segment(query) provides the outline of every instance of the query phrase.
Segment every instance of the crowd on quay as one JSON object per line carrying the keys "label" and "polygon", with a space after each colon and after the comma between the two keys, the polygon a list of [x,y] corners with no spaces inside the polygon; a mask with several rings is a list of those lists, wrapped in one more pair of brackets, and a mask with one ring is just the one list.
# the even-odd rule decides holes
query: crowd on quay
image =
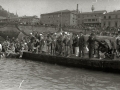
{"label": "crowd on quay", "polygon": [[[7,36],[6,40],[4,42],[0,43],[0,54],[3,55],[4,54],[6,57],[12,54],[20,54],[24,51],[28,51],[28,46],[26,42],[26,41],[28,41],[23,38],[22,40],[17,39],[19,38],[15,39],[14,37],[11,39]],[[2,52],[3,52],[4,53],[2,53]]]}
{"label": "crowd on quay", "polygon": [[105,58],[105,54],[109,54],[108,56],[109,58],[109,55],[116,53],[116,54],[119,58],[120,54],[120,36],[119,32],[117,36],[116,34],[112,35],[112,36],[116,38],[116,42],[117,48],[113,48],[110,40],[104,40],[100,41],[96,39],[96,35],[95,31],[91,31],[90,36],[89,34],[87,40],[86,37],[83,33],[84,32],[75,33],[62,31],[54,33],[40,33],[33,31],[35,32],[33,32],[29,34],[31,35],[23,37],[20,41],[18,38],[16,40],[14,37],[11,39],[10,40],[8,36],[4,42],[0,44],[0,51],[5,53],[6,57],[7,56],[11,55],[9,54],[20,53],[20,57],[22,57],[22,53],[24,52],[28,52],[51,55],[60,56],[69,57],[74,56],[84,58],[88,52],[89,59],[90,58],[98,57],[100,60],[103,52],[103,58]]}

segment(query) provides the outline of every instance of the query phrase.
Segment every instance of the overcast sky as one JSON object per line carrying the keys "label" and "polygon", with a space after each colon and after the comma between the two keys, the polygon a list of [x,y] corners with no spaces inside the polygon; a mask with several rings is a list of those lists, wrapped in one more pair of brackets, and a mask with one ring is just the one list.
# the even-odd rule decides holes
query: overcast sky
{"label": "overcast sky", "polygon": [[87,12],[91,11],[91,6],[93,5],[95,6],[95,10],[108,10],[106,11],[120,10],[120,0],[0,0],[0,3],[3,8],[7,10],[9,10],[9,12],[16,13],[16,10],[19,16],[28,15],[28,16],[35,15],[40,16],[40,14],[52,12],[62,10],[68,9],[69,10],[76,10],[76,5],[79,4],[79,10],[83,12]]}

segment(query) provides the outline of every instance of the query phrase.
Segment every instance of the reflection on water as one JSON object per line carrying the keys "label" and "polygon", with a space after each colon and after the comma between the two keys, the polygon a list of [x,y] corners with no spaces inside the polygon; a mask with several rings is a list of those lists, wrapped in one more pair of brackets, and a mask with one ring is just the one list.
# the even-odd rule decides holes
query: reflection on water
{"label": "reflection on water", "polygon": [[119,90],[120,86],[120,76],[116,74],[107,73],[103,72],[92,71],[76,68],[71,68],[55,65],[38,62],[25,60],[19,59],[1,59],[0,62],[0,90]]}

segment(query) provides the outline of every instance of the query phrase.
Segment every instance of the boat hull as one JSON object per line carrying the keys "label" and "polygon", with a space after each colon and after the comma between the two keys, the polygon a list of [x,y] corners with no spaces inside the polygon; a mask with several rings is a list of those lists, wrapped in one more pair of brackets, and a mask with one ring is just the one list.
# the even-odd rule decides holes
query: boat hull
{"label": "boat hull", "polygon": [[107,71],[111,72],[115,72],[120,73],[120,61],[118,60],[107,60],[103,59],[105,60],[93,59],[84,58],[66,57],[55,56],[49,55],[37,54],[33,53],[25,52],[23,54],[23,59],[27,59],[36,61],[37,59],[37,61],[50,63],[62,65],[67,66],[77,67],[90,69],[97,70]]}
{"label": "boat hull", "polygon": [[20,54],[11,54],[7,56],[5,57],[7,58],[19,58],[20,56]]}

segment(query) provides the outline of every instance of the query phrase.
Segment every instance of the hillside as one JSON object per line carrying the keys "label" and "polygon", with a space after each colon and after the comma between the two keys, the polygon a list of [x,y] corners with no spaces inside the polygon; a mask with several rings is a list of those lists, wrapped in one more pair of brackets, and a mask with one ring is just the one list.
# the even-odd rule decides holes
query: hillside
{"label": "hillside", "polygon": [[45,32],[56,32],[55,28],[50,27],[46,27],[34,26],[35,27],[29,26],[18,26],[22,29],[20,30],[24,30],[24,33],[25,31],[28,35],[29,34],[33,31],[40,32],[38,33]]}
{"label": "hillside", "polygon": [[1,27],[0,30],[0,36],[4,38],[4,39],[8,36],[10,38],[15,37],[16,38],[19,34],[20,32],[14,27],[16,26],[3,26],[5,27]]}
{"label": "hillside", "polygon": [[3,8],[4,7],[0,6],[0,16],[5,17],[16,17],[18,16],[13,13],[11,13]]}
{"label": "hillside", "polygon": [[[15,26],[16,25],[6,25],[8,26],[0,27],[0,36],[4,38],[4,39],[8,36],[10,38],[14,37],[17,38],[17,36],[18,36],[20,32]],[[45,27],[35,26],[37,27],[27,26],[18,26],[20,29],[21,30],[27,34],[30,34],[33,30],[39,32],[39,33],[44,32],[56,32],[55,29],[56,28]]]}
{"label": "hillside", "polygon": [[[27,34],[28,35],[33,31],[35,31],[39,33],[43,33],[46,32],[47,33],[52,32],[53,33],[58,31],[58,29],[56,30],[55,28],[51,27],[36,26],[24,26],[22,25],[18,26],[20,30],[17,29],[15,25],[5,25],[7,26],[2,26],[4,27],[0,26],[0,36],[4,38],[4,39],[8,36],[10,38],[14,37],[17,38],[17,37],[21,31]],[[77,33],[81,31],[80,29],[69,29],[65,28],[64,30],[66,31],[75,32]]]}

